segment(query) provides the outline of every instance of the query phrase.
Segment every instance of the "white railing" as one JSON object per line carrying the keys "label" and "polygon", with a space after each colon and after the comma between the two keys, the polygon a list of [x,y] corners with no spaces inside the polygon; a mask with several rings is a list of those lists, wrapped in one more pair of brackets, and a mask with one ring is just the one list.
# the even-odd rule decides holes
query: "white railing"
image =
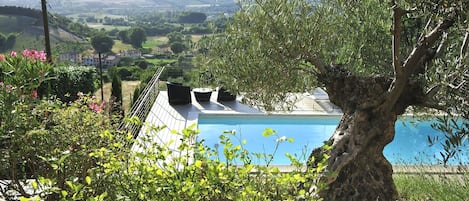
{"label": "white railing", "polygon": [[[142,91],[137,99],[133,104],[128,115],[126,115],[127,118],[138,117],[142,123],[144,122],[154,103],[160,91],[159,86],[159,78],[165,68],[166,67],[158,67],[155,73]],[[125,130],[130,133],[136,138],[142,126],[141,124],[135,124],[124,122],[119,126],[120,130]]]}

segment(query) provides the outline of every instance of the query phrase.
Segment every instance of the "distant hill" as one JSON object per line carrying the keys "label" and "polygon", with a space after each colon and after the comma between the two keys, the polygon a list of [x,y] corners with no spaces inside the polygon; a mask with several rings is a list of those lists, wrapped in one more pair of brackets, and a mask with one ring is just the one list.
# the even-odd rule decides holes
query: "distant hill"
{"label": "distant hill", "polygon": [[[27,48],[44,50],[44,34],[41,14],[40,10],[22,8],[0,7],[0,32],[6,35],[12,33],[17,35],[16,43],[13,49],[16,50],[21,50]],[[88,28],[78,25],[70,26],[73,22],[62,16],[52,17],[49,24],[50,30],[50,35],[52,46],[55,47],[62,43],[80,43],[84,41],[85,36],[79,31],[69,29],[69,27],[78,27],[77,30],[84,29],[81,31],[86,33]]]}
{"label": "distant hill", "polygon": [[[117,14],[121,15],[138,13],[149,12],[182,11],[184,10],[201,11],[209,13],[218,13],[231,12],[237,8],[236,4],[237,0],[56,0],[52,1],[49,1],[49,11],[52,13],[56,13],[64,15],[69,15],[89,13],[98,13]],[[0,0],[0,5],[4,5],[17,6],[40,9],[40,0]]]}

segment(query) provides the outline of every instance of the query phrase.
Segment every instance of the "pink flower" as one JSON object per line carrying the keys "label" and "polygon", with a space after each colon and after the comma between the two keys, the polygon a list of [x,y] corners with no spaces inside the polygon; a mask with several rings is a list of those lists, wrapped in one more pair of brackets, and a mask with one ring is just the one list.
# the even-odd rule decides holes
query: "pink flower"
{"label": "pink flower", "polygon": [[4,82],[0,82],[0,87],[3,87],[4,86]]}
{"label": "pink flower", "polygon": [[13,86],[10,84],[9,83],[6,87],[6,92],[9,93],[13,90]]}
{"label": "pink flower", "polygon": [[104,109],[104,102],[99,105],[96,103],[91,103],[88,107],[95,112],[98,113]]}
{"label": "pink flower", "polygon": [[32,90],[31,98],[32,97],[34,99],[38,98],[38,94],[37,90]]}
{"label": "pink flower", "polygon": [[22,55],[25,57],[29,57],[30,55],[30,51],[28,49],[24,49],[26,50],[23,50]]}
{"label": "pink flower", "polygon": [[30,53],[29,57],[30,55],[30,59],[35,59],[39,58],[39,55],[37,51],[35,50],[31,50]]}
{"label": "pink flower", "polygon": [[14,51],[11,51],[10,56],[12,57],[16,57],[17,55],[18,54]]}
{"label": "pink flower", "polygon": [[43,51],[40,51],[38,57],[40,60],[41,61],[46,61],[46,60],[47,56],[46,58],[47,54]]}
{"label": "pink flower", "polygon": [[2,54],[0,54],[0,61],[4,61],[5,60],[5,56]]}

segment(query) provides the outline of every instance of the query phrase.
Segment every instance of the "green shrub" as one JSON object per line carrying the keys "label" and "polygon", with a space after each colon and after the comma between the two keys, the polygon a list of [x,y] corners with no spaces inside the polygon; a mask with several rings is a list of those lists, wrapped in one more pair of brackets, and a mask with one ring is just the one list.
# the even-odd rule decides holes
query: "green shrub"
{"label": "green shrub", "polygon": [[[13,182],[0,190],[1,196],[10,200],[21,194],[21,200],[253,200],[281,200],[316,199],[313,187],[322,187],[317,178],[319,173],[325,165],[325,160],[319,163],[321,168],[303,170],[304,164],[289,156],[296,169],[290,172],[281,172],[278,168],[269,166],[275,153],[251,153],[243,147],[247,142],[232,132],[223,133],[220,137],[221,150],[211,148],[194,140],[198,134],[193,125],[179,132],[173,132],[179,140],[162,144],[152,140],[162,128],[152,128],[150,132],[142,135],[136,140],[132,135],[115,128],[107,106],[91,97],[78,92],[76,101],[64,103],[59,100],[39,99],[35,90],[45,78],[50,66],[41,62],[32,62],[26,58],[11,57],[6,60],[2,54],[2,69],[16,72],[3,76],[0,85],[0,137],[2,138],[0,176]],[[85,72],[94,72],[92,68],[88,71],[78,68],[63,69],[58,67],[52,74],[54,79],[48,80],[49,87],[62,81],[62,88],[70,87],[70,82],[79,80],[78,76],[89,76]],[[272,129],[266,129],[263,136],[278,138],[273,146],[277,147],[284,142]],[[140,124],[140,120],[136,118],[127,119],[128,123]],[[252,164],[251,161],[266,161],[266,166]],[[241,144],[235,144],[232,139],[240,139]],[[93,83],[91,78],[87,84]]]}
{"label": "green shrub", "polygon": [[113,73],[109,73],[111,74],[112,81],[111,86],[111,96],[109,101],[110,105],[110,114],[115,116],[117,121],[113,122],[114,124],[119,125],[122,120],[124,116],[124,112],[122,104],[123,104],[122,87],[122,82],[115,69],[112,69]]}
{"label": "green shrub", "polygon": [[[277,167],[251,164],[250,161],[264,160],[269,164],[276,152],[263,154],[251,153],[243,147],[247,142],[233,132],[222,133],[219,143],[222,151],[208,147],[194,140],[198,133],[193,126],[179,133],[174,132],[181,140],[159,144],[152,140],[162,128],[153,128],[151,132],[144,135],[138,140],[134,140],[132,135],[120,132],[112,127],[106,111],[95,100],[86,96],[81,97],[69,106],[56,101],[43,101],[32,110],[40,123],[21,137],[22,143],[27,142],[29,146],[19,146],[21,156],[31,161],[30,167],[34,167],[33,176],[34,180],[26,186],[19,182],[9,186],[9,190],[30,198],[21,200],[296,200],[300,199],[315,200],[315,192],[309,190],[321,186],[317,179],[318,173],[321,169],[313,169],[303,170],[304,165],[293,157],[289,156],[295,168],[292,172],[281,172]],[[280,139],[272,129],[265,129],[264,136]],[[277,147],[293,139],[278,140],[272,145]],[[33,187],[33,192],[21,191],[27,187]],[[138,119],[134,118],[126,121],[139,124]],[[234,139],[240,139],[240,144],[235,144]]]}
{"label": "green shrub", "polygon": [[169,78],[173,78],[182,77],[184,74],[182,69],[177,67],[166,67],[164,71],[162,73],[160,77],[161,80],[168,80]]}
{"label": "green shrub", "polygon": [[117,73],[123,81],[124,80],[139,80],[140,77],[143,71],[140,67],[136,66],[126,66],[124,67],[116,67],[117,71]]}
{"label": "green shrub", "polygon": [[94,67],[78,66],[59,66],[54,68],[51,74],[52,79],[47,81],[41,85],[41,93],[55,96],[64,102],[69,102],[78,99],[78,93],[81,92],[85,94],[90,94],[94,93],[96,89],[95,84],[97,77],[96,70]]}
{"label": "green shrub", "polygon": [[[251,157],[257,157],[262,160],[270,160],[273,155],[265,154],[252,154],[243,148],[244,142],[237,146],[231,141],[236,134],[231,132],[224,133],[220,137],[220,144],[224,149],[220,152],[193,140],[198,133],[191,127],[179,133],[173,133],[181,137],[181,141],[164,144],[157,144],[152,139],[161,128],[154,128],[151,135],[147,134],[137,141],[132,139],[131,135],[127,136],[128,143],[117,140],[121,134],[115,132],[105,131],[92,139],[97,142],[108,140],[108,144],[101,144],[102,148],[96,148],[95,143],[87,144],[83,142],[82,146],[87,146],[86,155],[77,155],[78,152],[66,152],[55,160],[50,161],[58,172],[68,172],[64,186],[58,186],[56,178],[41,179],[37,185],[49,193],[37,194],[38,198],[47,198],[54,194],[65,200],[101,199],[106,200],[296,200],[301,199],[312,200],[317,199],[314,192],[309,191],[314,187],[320,187],[317,178],[317,170],[302,170],[303,165],[294,158],[290,156],[296,169],[290,172],[282,172],[275,167],[250,164],[247,159]],[[94,163],[86,174],[73,175],[81,172],[68,171],[70,161],[78,156],[83,157],[87,160],[73,163],[81,164],[90,159]],[[138,149],[140,151],[129,151],[123,146],[129,143],[134,144],[134,150]],[[267,137],[278,137],[272,130],[266,129]],[[218,159],[222,156],[226,158],[225,162]],[[245,161],[237,165],[236,161]],[[278,141],[276,146],[284,142]],[[169,148],[176,146],[176,150]],[[138,122],[137,118],[132,120]]]}
{"label": "green shrub", "polygon": [[[78,195],[74,195],[78,185],[83,187],[98,168],[97,160],[89,154],[102,149],[117,150],[120,135],[110,133],[119,131],[111,127],[111,119],[105,109],[104,104],[98,103],[96,99],[80,95],[77,101],[67,104],[57,101],[44,100],[21,112],[28,115],[30,119],[19,119],[18,123],[24,123],[31,126],[31,121],[36,122],[23,133],[16,132],[11,139],[13,143],[8,148],[9,158],[14,159],[7,168],[2,170],[10,173],[15,171],[14,166],[25,169],[26,175],[19,177],[8,177],[15,183],[7,190],[26,197],[38,196],[50,200],[57,200],[61,197],[65,200],[77,200],[73,197],[78,196],[82,199],[87,200],[103,189],[98,186],[87,187]],[[28,184],[26,179],[34,179],[32,183]],[[7,199],[10,194],[5,193],[4,195]],[[24,190],[32,187],[33,191]],[[67,195],[63,194],[68,192],[74,192]],[[19,114],[10,116],[24,116]]]}

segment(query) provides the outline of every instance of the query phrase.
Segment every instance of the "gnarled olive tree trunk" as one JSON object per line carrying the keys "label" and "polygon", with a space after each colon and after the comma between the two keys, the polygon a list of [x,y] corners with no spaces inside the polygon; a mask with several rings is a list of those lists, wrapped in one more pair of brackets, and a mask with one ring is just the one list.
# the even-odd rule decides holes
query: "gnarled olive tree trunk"
{"label": "gnarled olive tree trunk", "polygon": [[[348,201],[377,200],[382,200],[386,201],[397,200],[398,194],[392,178],[393,171],[390,163],[383,155],[383,148],[394,139],[394,127],[397,116],[403,113],[406,107],[415,103],[421,93],[420,87],[410,84],[404,91],[401,98],[393,105],[375,104],[382,94],[386,92],[393,82],[390,78],[382,77],[359,77],[345,71],[336,68],[323,79],[331,101],[341,107],[344,114],[338,126],[329,141],[333,148],[328,151],[320,149],[313,150],[312,156],[321,157],[316,155],[325,153],[329,155],[327,171],[322,178],[328,188],[320,193],[321,197],[328,201],[344,200]],[[389,108],[384,110],[379,108]],[[371,107],[368,105],[377,105]]]}

